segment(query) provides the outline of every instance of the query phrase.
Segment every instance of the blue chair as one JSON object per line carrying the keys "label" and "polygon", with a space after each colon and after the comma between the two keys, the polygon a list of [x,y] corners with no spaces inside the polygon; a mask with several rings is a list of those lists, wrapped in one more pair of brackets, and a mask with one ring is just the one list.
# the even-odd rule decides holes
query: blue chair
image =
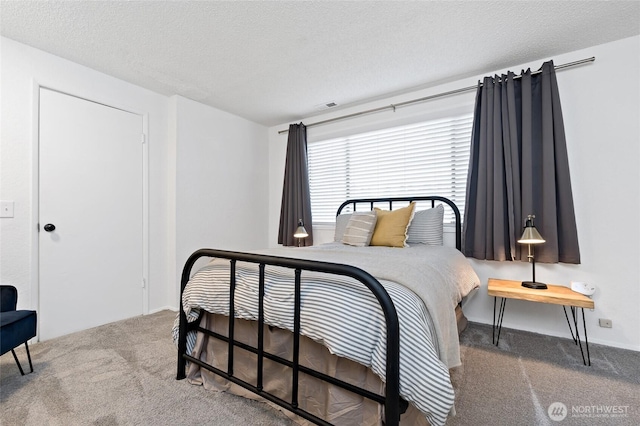
{"label": "blue chair", "polygon": [[37,315],[36,311],[24,310],[16,310],[17,306],[17,290],[14,286],[0,285],[0,356],[5,354],[6,352],[11,351],[22,375],[25,375],[14,349],[23,343],[25,344],[27,354],[31,371],[33,373],[33,368],[27,341],[36,336]]}

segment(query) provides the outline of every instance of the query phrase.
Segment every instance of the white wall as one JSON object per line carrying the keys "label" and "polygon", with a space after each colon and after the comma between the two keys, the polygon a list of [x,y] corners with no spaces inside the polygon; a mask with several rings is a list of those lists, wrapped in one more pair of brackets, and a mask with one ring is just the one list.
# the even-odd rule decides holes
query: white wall
{"label": "white wall", "polygon": [[37,201],[37,151],[37,105],[34,96],[38,84],[88,99],[148,115],[149,184],[149,208],[151,213],[149,220],[149,309],[153,311],[168,306],[173,294],[167,285],[167,199],[166,195],[167,131],[167,98],[163,96],[6,38],[2,37],[0,41],[1,65],[1,115],[0,199],[15,201],[15,217],[0,219],[0,278],[3,283],[15,285],[18,289],[20,307],[37,309],[38,303],[36,209]]}
{"label": "white wall", "polygon": [[[507,68],[517,72],[524,68],[538,69],[545,60],[550,59],[557,65],[595,56],[595,63],[559,71],[557,75],[564,117],[582,263],[578,265],[554,264],[538,264],[536,278],[543,282],[566,285],[572,280],[591,282],[597,286],[594,312],[585,311],[590,341],[640,351],[640,228],[636,215],[640,207],[640,36]],[[473,111],[475,91],[398,109],[394,112],[383,112],[309,128],[307,137],[311,141],[428,119],[462,110]],[[511,300],[507,305],[503,326],[566,337],[569,333],[563,311],[557,306]],[[484,286],[464,308],[469,320],[491,324],[493,312],[493,299],[486,295],[486,282],[489,277],[523,280],[531,277],[530,265],[518,262],[471,261]],[[288,128],[288,122],[269,129],[269,243],[276,246],[287,134],[279,135],[277,131]],[[474,85],[484,74],[473,77],[311,118],[301,119],[307,124],[337,116]],[[318,243],[332,239],[333,229],[314,229],[314,240]],[[607,318],[613,321],[612,330],[598,327],[598,318]]]}
{"label": "white wall", "polygon": [[178,96],[166,97],[6,38],[1,38],[1,87],[0,199],[15,201],[15,217],[0,219],[0,281],[18,287],[20,308],[37,309],[38,299],[36,211],[37,199],[37,104],[33,95],[39,84],[88,99],[146,114],[148,125],[149,177],[149,313],[166,308],[178,309],[178,278],[185,260],[196,249],[206,247],[238,250],[265,247],[267,243],[268,167],[268,143],[267,128],[247,120]]}
{"label": "white wall", "polygon": [[176,189],[175,201],[176,233],[175,277],[179,277],[185,261],[196,249],[207,248],[238,250],[263,248],[267,245],[268,225],[266,213],[268,202],[268,157],[267,128],[256,123],[179,96],[172,96],[169,121],[175,124],[169,139],[175,150]]}

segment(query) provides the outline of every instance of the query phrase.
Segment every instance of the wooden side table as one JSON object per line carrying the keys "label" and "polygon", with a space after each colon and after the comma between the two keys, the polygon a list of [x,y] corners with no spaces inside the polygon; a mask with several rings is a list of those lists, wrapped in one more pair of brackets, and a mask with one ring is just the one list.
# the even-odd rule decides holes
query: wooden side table
{"label": "wooden side table", "polygon": [[[506,303],[506,299],[516,299],[544,303],[562,305],[573,340],[580,348],[584,365],[591,365],[587,334],[584,313],[584,308],[594,309],[594,301],[585,295],[576,292],[565,286],[549,285],[547,289],[531,289],[522,286],[520,281],[505,280],[490,278],[488,282],[488,296],[494,296],[493,339],[493,344],[498,345]],[[587,358],[586,359],[579,333],[578,320],[578,308],[582,313],[582,326],[584,333],[585,346]],[[573,327],[566,310],[566,306],[570,306],[573,322]],[[501,300],[498,314],[496,319],[496,301],[499,296]]]}

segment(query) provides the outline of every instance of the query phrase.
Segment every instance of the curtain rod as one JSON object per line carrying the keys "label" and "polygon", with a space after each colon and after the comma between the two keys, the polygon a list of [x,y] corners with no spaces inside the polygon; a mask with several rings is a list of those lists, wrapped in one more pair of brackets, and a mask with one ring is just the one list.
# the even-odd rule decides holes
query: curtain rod
{"label": "curtain rod", "polygon": [[[447,96],[474,90],[478,89],[478,84],[472,86],[466,87],[411,100],[358,112],[316,122],[306,125],[307,128],[341,120],[391,109],[395,112],[396,108]],[[555,70],[559,70],[595,61],[595,57],[592,57],[584,59],[560,65],[554,67]],[[278,134],[288,133],[288,129],[278,130]],[[541,69],[531,73],[531,75],[535,75],[541,73]],[[522,78],[521,74],[514,78]]]}

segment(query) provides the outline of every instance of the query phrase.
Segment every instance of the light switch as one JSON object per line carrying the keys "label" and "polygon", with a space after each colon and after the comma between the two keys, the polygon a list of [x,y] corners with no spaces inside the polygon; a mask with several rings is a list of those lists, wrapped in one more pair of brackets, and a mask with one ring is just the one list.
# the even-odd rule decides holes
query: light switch
{"label": "light switch", "polygon": [[14,201],[0,201],[0,218],[13,218],[14,216]]}

